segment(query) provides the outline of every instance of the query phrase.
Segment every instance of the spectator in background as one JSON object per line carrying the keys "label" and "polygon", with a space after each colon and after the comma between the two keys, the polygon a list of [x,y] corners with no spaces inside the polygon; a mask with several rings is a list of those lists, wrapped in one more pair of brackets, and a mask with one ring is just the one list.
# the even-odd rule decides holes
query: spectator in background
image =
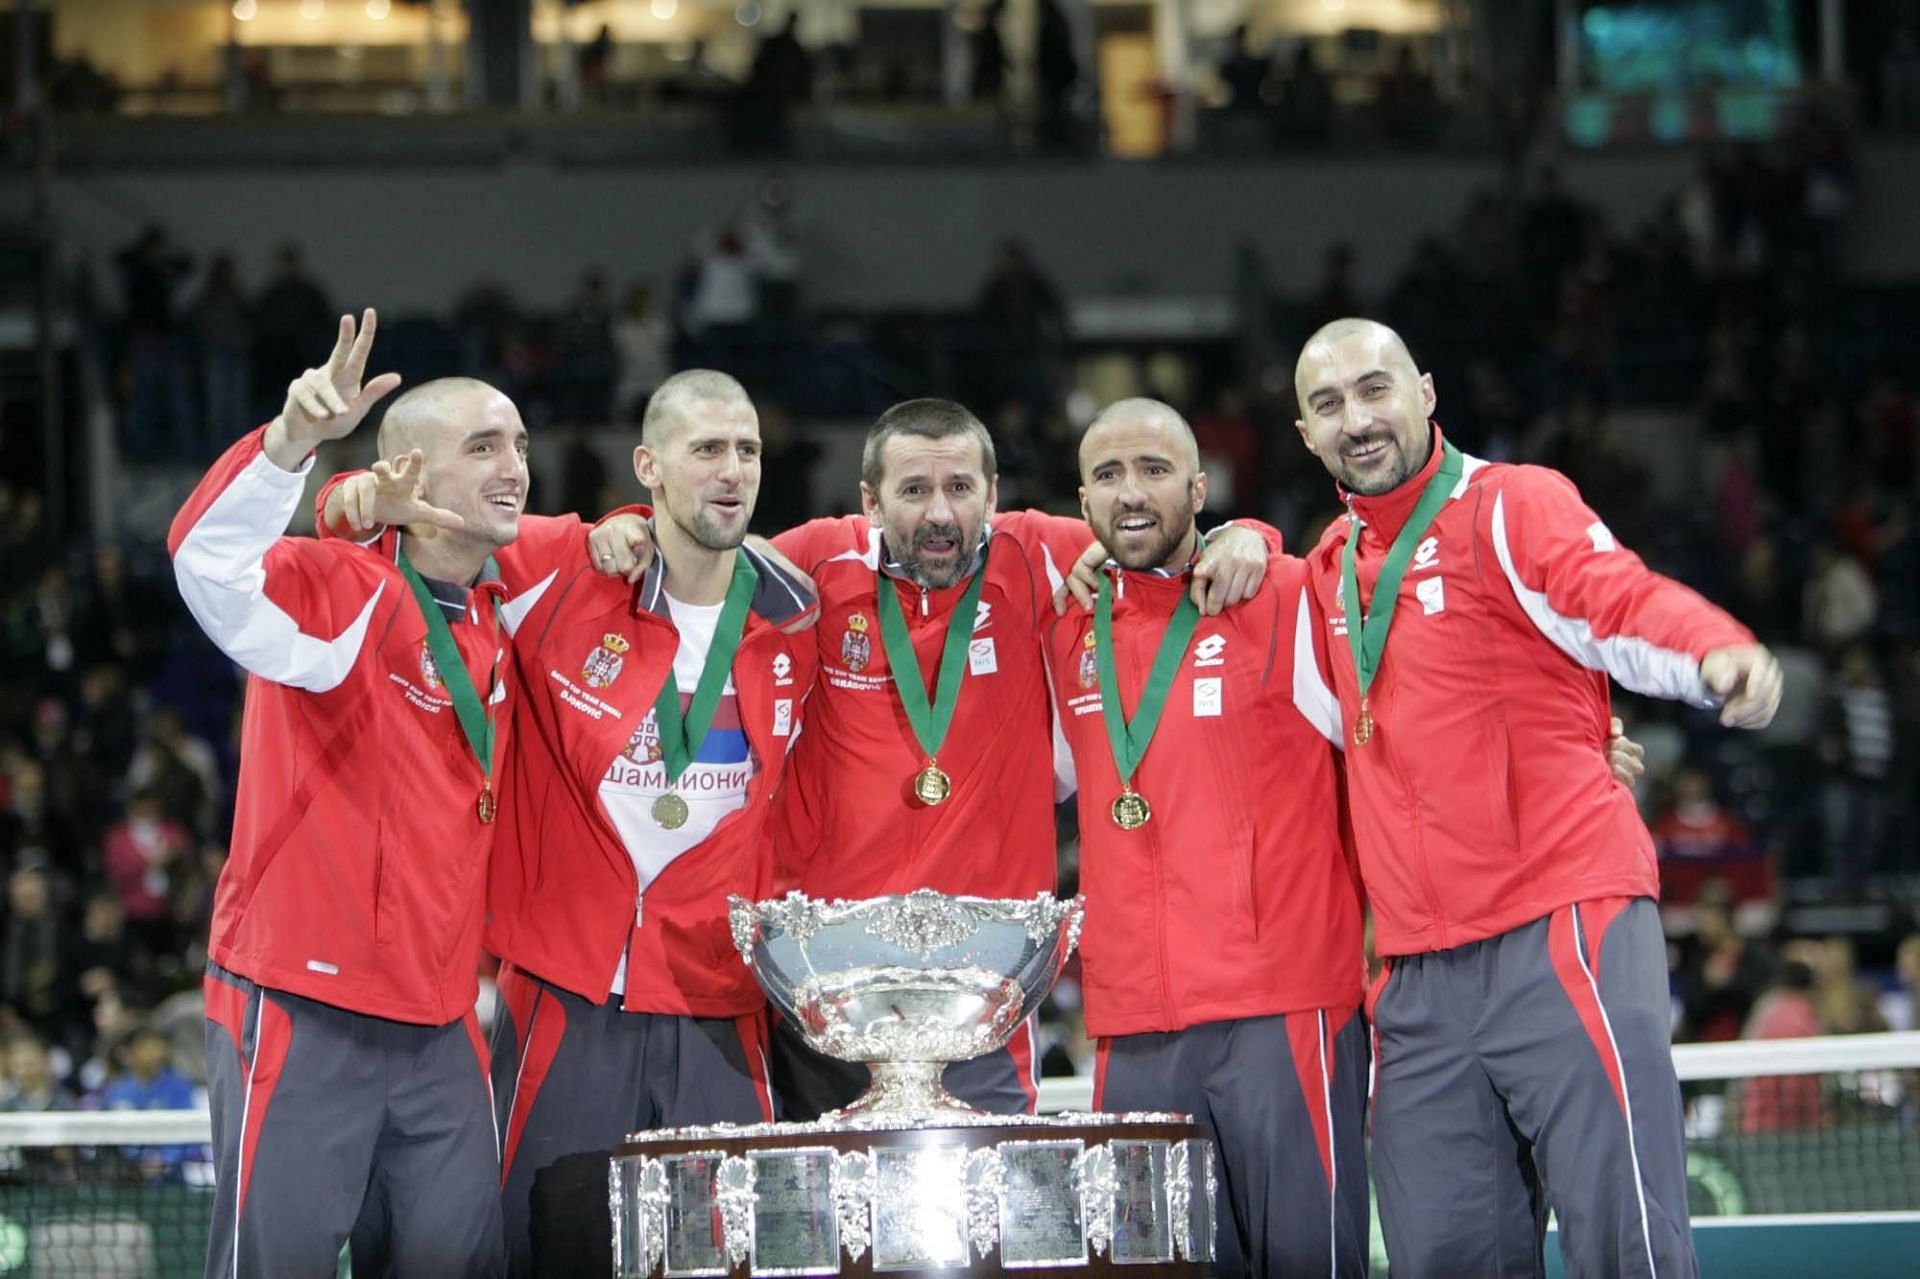
{"label": "spectator in background", "polygon": [[699,251],[692,270],[691,288],[686,303],[683,324],[690,337],[704,343],[728,340],[759,318],[759,295],[756,266],[736,225],[730,223],[720,228]]}
{"label": "spectator in background", "polygon": [[1831,651],[1862,637],[1873,625],[1878,615],[1878,594],[1872,579],[1859,561],[1832,541],[1823,539],[1814,546],[1801,610],[1812,641]]}
{"label": "spectator in background", "polygon": [[1310,39],[1302,39],[1296,49],[1290,72],[1280,94],[1276,119],[1277,141],[1284,145],[1315,145],[1326,141],[1330,134],[1333,111],[1332,82],[1319,65],[1314,46]]}
{"label": "spectator in background", "polygon": [[1710,883],[1717,883],[1739,901],[1770,900],[1774,894],[1773,879],[1764,853],[1755,847],[1748,825],[1721,806],[1709,775],[1699,768],[1682,768],[1675,774],[1673,806],[1650,827],[1660,862],[1661,894],[1664,902],[1684,904],[1694,901]]}
{"label": "spectator in background", "polygon": [[[100,1107],[105,1110],[187,1110],[199,1105],[195,1089],[173,1066],[168,1038],[145,1020],[136,1021],[122,1044],[123,1068],[100,1093]],[[123,1148],[122,1153],[134,1161],[148,1181],[169,1181],[179,1178],[181,1165],[191,1159],[209,1160],[206,1146],[173,1145]]]}
{"label": "spectator in background", "polygon": [[191,306],[188,319],[197,346],[203,402],[197,429],[199,448],[196,458],[209,458],[254,425],[251,386],[251,359],[252,321],[249,304],[240,286],[237,267],[231,254],[221,254],[213,260],[201,289]]}
{"label": "spectator in background", "polygon": [[128,803],[125,819],[108,828],[104,842],[105,870],[119,897],[130,941],[156,960],[175,957],[181,944],[174,916],[174,877],[194,848],[186,827],[166,817],[157,792],[151,788],[138,791]]}
{"label": "spectator in background", "polygon": [[193,409],[176,328],[175,292],[191,269],[191,258],[174,246],[165,228],[151,223],[134,243],[120,251],[118,260],[125,311],[127,389],[125,427],[129,453],[142,461],[168,458],[184,433],[193,429]]}
{"label": "spectator in background", "polygon": [[62,964],[61,929],[52,898],[51,885],[46,870],[30,865],[14,870],[8,881],[8,914],[0,936],[0,1001],[14,1010],[24,1022],[45,1034],[57,1031],[61,1012]]}
{"label": "spectator in background", "polygon": [[993,370],[996,383],[985,398],[991,403],[1020,397],[1036,418],[1053,411],[1058,397],[1057,369],[1066,342],[1067,312],[1057,288],[1037,266],[1024,242],[1008,237],[997,246],[992,268],[975,304],[982,366]]}
{"label": "spectator in background", "polygon": [[1715,1042],[1740,1038],[1755,1005],[1771,979],[1773,965],[1765,949],[1747,940],[1737,932],[1725,893],[1709,888],[1692,909],[1695,929],[1675,979],[1682,1010],[1675,1040]]}
{"label": "spectator in background", "polygon": [[624,423],[637,423],[651,394],[671,373],[672,328],[656,304],[652,290],[645,282],[630,283],[618,314],[612,322],[612,337],[618,365],[612,403],[615,420]]}
{"label": "spectator in background", "polygon": [[1848,937],[1834,936],[1824,940],[1804,939],[1788,944],[1787,952],[1808,965],[1815,977],[1811,997],[1821,1033],[1831,1035],[1884,1032],[1888,1027],[1880,1012],[1874,987],[1858,979],[1856,944]]}
{"label": "spectator in background", "polygon": [[125,779],[128,794],[151,789],[158,799],[162,817],[203,838],[211,834],[222,791],[217,759],[209,742],[187,731],[177,712],[162,707],[151,714],[146,735],[132,756]]}
{"label": "spectator in background", "polygon": [[5,1046],[6,1080],[0,1091],[0,1111],[12,1113],[38,1113],[73,1110],[78,1101],[71,1090],[55,1078],[50,1053],[44,1042],[31,1032],[20,1031],[11,1036]]}
{"label": "spectator in background", "polygon": [[734,134],[735,147],[752,152],[785,152],[790,146],[790,119],[793,109],[810,101],[813,93],[813,68],[810,54],[797,38],[798,8],[790,10],[782,28],[762,41],[755,55],[746,84],[738,95]]}
{"label": "spectator in background", "polygon": [[610,101],[610,79],[615,43],[610,27],[603,23],[593,40],[582,46],[577,54],[577,61],[581,90],[587,102],[602,106]]}
{"label": "spectator in background", "polygon": [[1438,98],[1432,78],[1420,65],[1415,47],[1410,41],[1399,46],[1392,70],[1381,77],[1377,89],[1380,116],[1384,132],[1395,141],[1409,143],[1432,140],[1438,118]]}
{"label": "spectator in background", "polygon": [[[1753,1133],[1826,1126],[1831,1120],[1818,1075],[1757,1077],[1743,1082],[1732,1092],[1740,1132]],[[1791,958],[1785,962],[1771,987],[1762,995],[1749,1018],[1742,1039],[1759,1040],[1812,1037],[1822,1032],[1813,1001],[1814,973],[1804,960]]]}
{"label": "spectator in background", "polygon": [[1225,45],[1225,51],[1217,67],[1217,73],[1228,94],[1228,109],[1243,114],[1260,112],[1265,109],[1264,88],[1272,69],[1272,61],[1269,56],[1255,52],[1250,46],[1250,24],[1243,22],[1234,28]]}
{"label": "spectator in background", "polygon": [[1863,645],[1852,645],[1842,653],[1818,751],[1826,770],[1824,805],[1828,866],[1846,895],[1856,899],[1863,893],[1867,876],[1875,871],[1889,836],[1892,798],[1886,789],[1896,749],[1892,705],[1874,657]]}
{"label": "spectator in background", "polygon": [[966,33],[970,57],[970,99],[976,104],[998,106],[1005,87],[1008,62],[1004,40],[999,24],[1005,12],[1006,0],[993,0],[977,15],[975,23]]}
{"label": "spectator in background", "polygon": [[1901,1011],[1896,1030],[1920,1030],[1920,932],[1913,932],[1903,938],[1896,951],[1895,968],[1898,1001]]}
{"label": "spectator in background", "polygon": [[1040,107],[1039,140],[1043,148],[1066,148],[1075,145],[1072,97],[1081,75],[1071,25],[1059,0],[1037,0],[1037,25],[1034,72]]}
{"label": "spectator in background", "polygon": [[594,448],[591,436],[578,421],[570,421],[562,425],[558,484],[539,486],[554,496],[550,514],[577,514],[590,523],[612,505],[608,485],[608,468]]}
{"label": "spectator in background", "polygon": [[[253,387],[269,389],[275,394],[305,370],[324,361],[325,346],[316,344],[316,335],[330,332],[338,317],[326,292],[305,272],[301,248],[289,241],[276,252],[274,275],[253,302],[252,315],[254,367]],[[278,406],[255,403],[249,420],[255,422],[270,415]]]}
{"label": "spectator in background", "polygon": [[605,272],[596,268],[584,273],[575,292],[558,317],[553,330],[554,412],[559,424],[609,422],[616,363],[610,292]]}

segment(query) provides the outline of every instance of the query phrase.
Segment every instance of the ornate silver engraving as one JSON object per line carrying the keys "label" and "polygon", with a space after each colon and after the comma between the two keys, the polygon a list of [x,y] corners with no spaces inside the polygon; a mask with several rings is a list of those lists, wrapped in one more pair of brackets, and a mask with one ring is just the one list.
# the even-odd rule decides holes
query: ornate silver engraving
{"label": "ornate silver engraving", "polygon": [[723,1244],[731,1265],[737,1267],[746,1259],[750,1252],[755,1201],[753,1167],[747,1159],[737,1156],[729,1156],[722,1161],[716,1174],[715,1197],[721,1219]]}
{"label": "ornate silver engraving", "polygon": [[647,1158],[641,1166],[637,1195],[639,1214],[639,1231],[646,1274],[652,1274],[664,1260],[666,1223],[669,1195],[664,1165],[657,1159]]}
{"label": "ornate silver engraving", "polygon": [[1026,935],[1036,945],[1046,945],[1059,935],[1061,922],[1069,919],[1066,950],[1069,955],[1076,945],[1082,914],[1081,899],[1061,900],[1043,891],[1031,903],[1026,903],[1025,918]]}
{"label": "ornate silver engraving", "polygon": [[921,888],[900,898],[883,901],[875,910],[866,927],[868,934],[918,955],[924,960],[934,952],[962,942],[973,936],[984,915],[963,900]]}
{"label": "ornate silver engraving", "polygon": [[745,897],[734,895],[729,898],[729,923],[733,944],[745,964],[751,968],[754,962],[754,944],[758,937],[758,913],[754,903]]}
{"label": "ornate silver engraving", "polygon": [[1113,1155],[1106,1145],[1090,1146],[1076,1161],[1075,1168],[1088,1242],[1094,1253],[1105,1254],[1112,1240],[1117,1183]]}
{"label": "ornate silver engraving", "polygon": [[1172,1146],[1169,1159],[1167,1191],[1169,1207],[1169,1215],[1178,1256],[1187,1260],[1195,1260],[1197,1252],[1197,1242],[1192,1238],[1191,1223],[1191,1199],[1193,1186],[1190,1175],[1189,1142],[1181,1141]]}
{"label": "ornate silver engraving", "polygon": [[782,898],[758,903],[757,910],[764,924],[773,926],[797,942],[804,943],[815,935],[823,922],[819,903],[812,901],[796,890]]}
{"label": "ornate silver engraving", "polygon": [[848,1257],[857,1263],[871,1244],[871,1203],[875,1182],[875,1171],[872,1158],[868,1153],[856,1151],[835,1154],[831,1182],[841,1244]]}
{"label": "ornate silver engraving", "polygon": [[1005,1164],[998,1149],[988,1147],[974,1150],[968,1155],[965,1166],[965,1189],[967,1209],[967,1229],[969,1240],[976,1254],[982,1259],[997,1246],[999,1231],[999,1200],[1005,1173]]}
{"label": "ornate silver engraving", "polygon": [[1219,1219],[1218,1206],[1218,1184],[1211,1142],[1204,1142],[1202,1146],[1205,1169],[1204,1181],[1207,1209],[1207,1220],[1211,1228],[1209,1236],[1203,1243],[1204,1254],[1202,1259],[1211,1262],[1216,1257],[1216,1241],[1214,1236],[1217,1232]]}
{"label": "ornate silver engraving", "polygon": [[[742,1125],[723,1123],[646,1131],[643,1135],[648,1141],[697,1142],[721,1138],[781,1137],[795,1140],[847,1132],[851,1129],[867,1132],[912,1130],[926,1126],[921,1122],[894,1114],[839,1119]],[[1032,1128],[1034,1140],[1048,1137],[1047,1129],[1071,1129],[1090,1122],[1142,1126],[1186,1123],[1190,1117],[1182,1113],[1141,1111],[1112,1114],[1071,1112],[1049,1115],[942,1114],[937,1121],[940,1127]]]}

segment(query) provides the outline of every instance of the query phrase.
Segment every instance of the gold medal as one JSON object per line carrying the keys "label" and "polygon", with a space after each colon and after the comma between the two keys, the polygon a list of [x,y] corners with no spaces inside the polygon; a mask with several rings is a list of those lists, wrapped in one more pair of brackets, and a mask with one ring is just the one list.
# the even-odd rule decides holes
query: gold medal
{"label": "gold medal", "polygon": [[496,799],[488,784],[483,786],[476,803],[476,812],[479,819],[483,824],[491,824],[495,821],[496,807]]}
{"label": "gold medal", "polygon": [[1151,816],[1151,809],[1146,799],[1129,786],[1123,787],[1122,793],[1112,802],[1111,815],[1116,824],[1125,830],[1136,830],[1146,825]]}
{"label": "gold medal", "polygon": [[674,792],[667,792],[656,799],[651,807],[651,816],[662,828],[670,830],[678,829],[688,820],[689,810],[685,800]]}
{"label": "gold medal", "polygon": [[939,768],[934,760],[929,759],[925,768],[916,774],[913,780],[914,795],[924,804],[930,807],[940,805],[948,798],[951,790],[951,781],[949,775]]}
{"label": "gold medal", "polygon": [[1366,698],[1362,697],[1354,730],[1355,745],[1364,746],[1371,740],[1375,727]]}

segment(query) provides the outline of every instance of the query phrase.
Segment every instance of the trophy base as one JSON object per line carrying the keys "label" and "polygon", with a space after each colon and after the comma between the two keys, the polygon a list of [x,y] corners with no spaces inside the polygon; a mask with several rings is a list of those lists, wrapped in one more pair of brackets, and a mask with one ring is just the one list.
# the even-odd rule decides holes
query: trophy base
{"label": "trophy base", "polygon": [[862,1120],[893,1120],[909,1122],[924,1118],[964,1116],[980,1116],[986,1113],[954,1097],[943,1085],[946,1062],[883,1061],[866,1063],[873,1080],[864,1094],[846,1106],[822,1115],[822,1121],[844,1123]]}
{"label": "trophy base", "polygon": [[610,1177],[616,1279],[692,1279],[697,1276],[914,1275],[961,1270],[990,1274],[1195,1278],[1212,1273],[1217,1193],[1211,1145],[1202,1128],[1182,1115],[1142,1113],[1043,1116],[955,1115],[910,1120],[869,1114],[802,1124],[722,1125],[636,1134],[615,1152]]}

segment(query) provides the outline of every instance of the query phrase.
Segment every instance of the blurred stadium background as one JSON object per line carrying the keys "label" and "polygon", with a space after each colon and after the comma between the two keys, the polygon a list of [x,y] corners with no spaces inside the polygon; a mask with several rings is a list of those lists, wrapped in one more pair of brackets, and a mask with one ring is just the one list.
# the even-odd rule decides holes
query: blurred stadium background
{"label": "blurred stadium background", "polygon": [[[1001,504],[1073,508],[1075,432],[1104,401],[1145,392],[1182,406],[1197,426],[1219,512],[1261,515],[1304,548],[1335,509],[1330,482],[1292,433],[1291,358],[1320,320],[1361,311],[1397,325],[1440,387],[1440,419],[1473,453],[1561,467],[1628,545],[1741,615],[1787,664],[1788,700],[1771,730],[1733,738],[1682,708],[1619,699],[1650,764],[1639,795],[1663,857],[1676,1038],[1692,1042],[1909,1032],[1920,1014],[1920,528],[1920,234],[1920,4],[1912,0],[417,0],[13,0],[0,13],[0,1033],[0,1110],[51,1113],[40,1128],[0,1129],[0,1273],[166,1273],[198,1267],[192,1220],[207,1178],[195,1146],[113,1146],[68,1111],[195,1108],[204,1072],[197,973],[230,811],[241,682],[179,609],[161,541],[173,509],[214,454],[276,410],[288,378],[324,357],[340,309],[380,308],[376,369],[484,376],[515,397],[535,434],[535,510],[595,512],[635,491],[626,460],[646,393],[675,367],[724,367],[755,392],[769,446],[758,528],[850,508],[863,426],[897,398],[954,395],[991,423],[1002,463]],[[1768,1084],[1689,1083],[1700,1213],[1920,1210],[1920,1062],[1909,1039],[1871,1040]],[[60,1186],[107,1180],[129,1205],[100,1209],[137,1238],[163,1202],[182,1234],[95,1266],[56,1258],[86,1214],[48,1198]],[[1071,976],[1048,1009],[1049,1073],[1088,1072]],[[364,462],[370,428],[316,471]],[[1060,864],[1071,887],[1077,844],[1063,814]]]}

